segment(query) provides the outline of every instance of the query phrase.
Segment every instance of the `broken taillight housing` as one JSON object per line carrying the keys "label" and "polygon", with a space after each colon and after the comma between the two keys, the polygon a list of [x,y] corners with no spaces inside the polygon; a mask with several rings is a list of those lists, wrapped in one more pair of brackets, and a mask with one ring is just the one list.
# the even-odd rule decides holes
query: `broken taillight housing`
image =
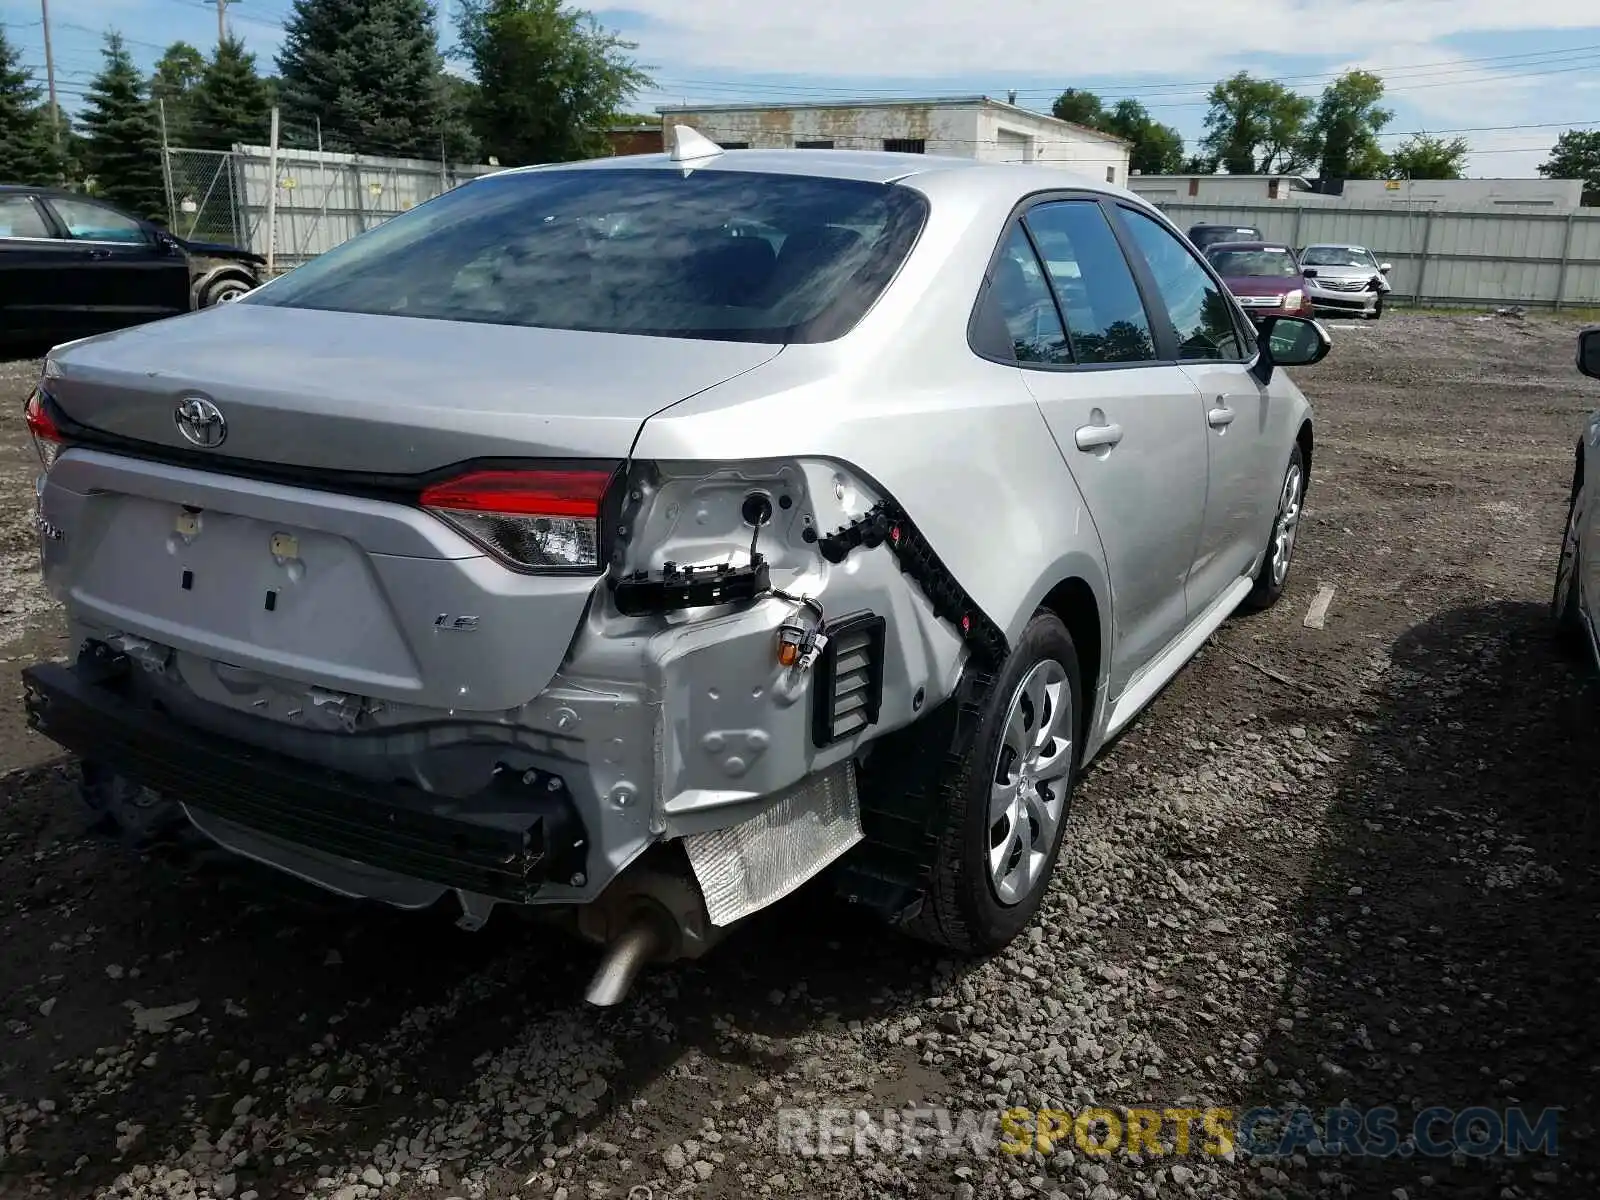
{"label": "broken taillight housing", "polygon": [[36,389],[29,395],[25,408],[25,421],[42,465],[47,473],[65,447],[65,439],[46,408],[42,391]]}
{"label": "broken taillight housing", "polygon": [[598,571],[601,564],[601,516],[604,499],[614,473],[610,469],[564,468],[548,469],[477,470],[426,488],[419,499],[423,508],[441,518],[513,568],[525,571]]}

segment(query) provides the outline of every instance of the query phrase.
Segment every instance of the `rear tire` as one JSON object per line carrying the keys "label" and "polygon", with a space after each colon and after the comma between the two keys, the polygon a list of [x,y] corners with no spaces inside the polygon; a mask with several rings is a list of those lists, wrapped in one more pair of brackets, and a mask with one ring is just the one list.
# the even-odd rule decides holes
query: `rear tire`
{"label": "rear tire", "polygon": [[1035,614],[1005,662],[985,704],[977,736],[955,773],[942,790],[945,822],[937,844],[932,876],[921,910],[905,928],[913,936],[963,955],[994,953],[1008,944],[1031,922],[1041,906],[1058,859],[1079,764],[1082,692],[1079,664],[1070,632],[1053,612]]}
{"label": "rear tire", "polygon": [[1278,504],[1262,564],[1255,579],[1253,588],[1240,606],[1251,611],[1261,611],[1274,605],[1285,591],[1292,564],[1299,523],[1303,511],[1305,480],[1303,453],[1296,442],[1280,484]]}
{"label": "rear tire", "polygon": [[1580,610],[1579,572],[1581,568],[1581,547],[1578,540],[1579,504],[1583,489],[1582,475],[1577,473],[1572,486],[1551,605],[1551,613],[1559,640],[1566,649],[1576,653],[1585,646],[1588,636]]}

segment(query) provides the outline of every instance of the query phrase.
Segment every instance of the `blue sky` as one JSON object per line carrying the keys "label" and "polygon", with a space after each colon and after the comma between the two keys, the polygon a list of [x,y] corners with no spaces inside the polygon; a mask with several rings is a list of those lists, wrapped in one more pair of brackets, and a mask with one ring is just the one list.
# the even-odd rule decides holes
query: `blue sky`
{"label": "blue sky", "polygon": [[[1133,95],[1193,143],[1199,135],[1208,83],[1239,68],[1282,79],[1309,93],[1344,68],[1361,64],[1384,74],[1397,117],[1385,142],[1391,147],[1410,131],[1458,131],[1473,144],[1472,175],[1531,175],[1561,130],[1576,125],[1600,129],[1600,5],[1586,0],[1337,0],[1149,0],[1127,5],[1068,5],[1040,0],[810,0],[805,4],[761,5],[745,0],[629,0],[626,8],[595,8],[597,18],[639,43],[636,55],[655,74],[660,90],[640,97],[637,108],[679,102],[819,100],[981,92],[1002,98],[1014,88],[1021,104],[1044,109],[1063,86],[1087,87],[1113,99]],[[169,42],[182,38],[208,50],[216,38],[216,10],[205,0],[51,0],[52,28],[62,100],[72,107],[97,67],[102,30],[117,27],[146,68]],[[231,27],[267,65],[279,47],[291,0],[234,0],[227,11]],[[39,0],[0,0],[0,18],[29,65],[43,65]],[[442,12],[440,26],[449,42],[449,18]]]}

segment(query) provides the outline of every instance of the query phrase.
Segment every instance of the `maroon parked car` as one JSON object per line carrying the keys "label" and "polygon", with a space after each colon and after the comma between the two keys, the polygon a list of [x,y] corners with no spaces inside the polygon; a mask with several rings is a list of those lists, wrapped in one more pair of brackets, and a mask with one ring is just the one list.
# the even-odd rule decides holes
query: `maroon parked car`
{"label": "maroon parked car", "polygon": [[1285,316],[1310,317],[1314,308],[1307,295],[1301,265],[1292,249],[1284,245],[1255,241],[1215,243],[1206,248],[1205,254],[1245,312],[1258,323],[1269,317]]}

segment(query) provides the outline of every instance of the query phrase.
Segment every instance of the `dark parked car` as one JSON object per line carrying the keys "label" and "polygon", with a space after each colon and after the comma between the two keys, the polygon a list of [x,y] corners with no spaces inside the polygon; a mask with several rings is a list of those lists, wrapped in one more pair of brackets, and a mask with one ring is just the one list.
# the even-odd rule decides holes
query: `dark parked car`
{"label": "dark parked car", "polygon": [[1264,235],[1260,230],[1250,227],[1209,224],[1198,224],[1189,228],[1187,235],[1189,240],[1195,247],[1203,252],[1211,245],[1220,242],[1264,241]]}
{"label": "dark parked car", "polygon": [[1269,317],[1292,316],[1311,316],[1312,310],[1300,264],[1294,252],[1288,246],[1257,241],[1215,242],[1205,251],[1206,256],[1245,312],[1258,324]]}
{"label": "dark parked car", "polygon": [[188,241],[99,200],[55,190],[0,185],[0,343],[15,345],[59,342],[165,317],[232,300],[259,285],[263,258],[236,247]]}

